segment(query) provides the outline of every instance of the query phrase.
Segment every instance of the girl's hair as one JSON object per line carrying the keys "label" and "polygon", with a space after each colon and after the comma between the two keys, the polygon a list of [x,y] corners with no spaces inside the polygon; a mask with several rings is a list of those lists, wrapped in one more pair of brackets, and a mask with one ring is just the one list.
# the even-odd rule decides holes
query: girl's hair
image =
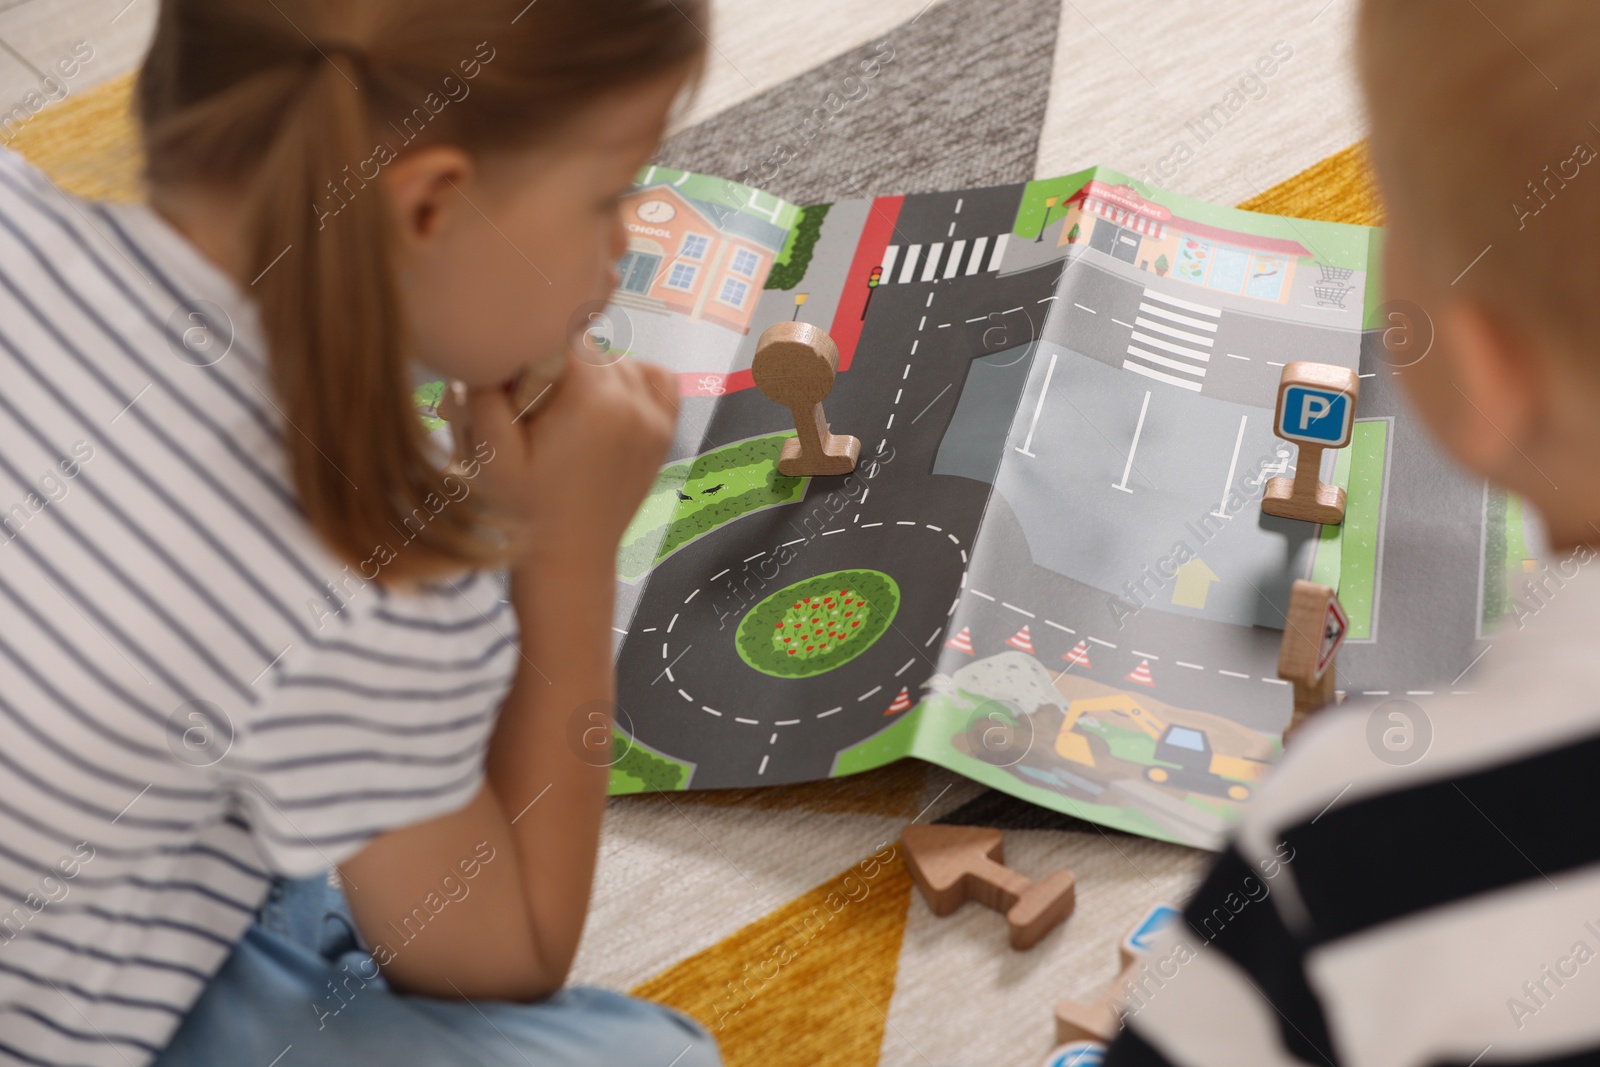
{"label": "girl's hair", "polygon": [[[158,27],[136,89],[149,184],[160,190],[219,189],[239,194],[245,204],[242,279],[259,303],[291,475],[308,522],[338,556],[364,571],[378,552],[384,580],[425,580],[454,571],[504,562],[507,540],[494,532],[486,502],[434,467],[413,399],[412,367],[395,276],[393,220],[378,172],[394,155],[422,145],[453,144],[473,155],[526,146],[605,93],[682,68],[698,74],[705,44],[705,0],[163,0]],[[407,546],[393,558],[379,551],[399,539]]]}

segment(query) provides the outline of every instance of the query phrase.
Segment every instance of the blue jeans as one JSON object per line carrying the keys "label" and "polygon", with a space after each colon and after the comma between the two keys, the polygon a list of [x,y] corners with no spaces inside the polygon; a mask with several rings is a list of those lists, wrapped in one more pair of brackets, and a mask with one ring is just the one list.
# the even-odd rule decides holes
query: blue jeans
{"label": "blue jeans", "polygon": [[226,1064],[291,1067],[410,1067],[717,1067],[720,1061],[713,1038],[694,1021],[666,1007],[597,988],[568,988],[537,1004],[439,999],[398,993],[377,976],[375,962],[361,947],[343,893],[320,878],[275,883],[254,924],[192,1010],[154,1067],[215,1067]]}

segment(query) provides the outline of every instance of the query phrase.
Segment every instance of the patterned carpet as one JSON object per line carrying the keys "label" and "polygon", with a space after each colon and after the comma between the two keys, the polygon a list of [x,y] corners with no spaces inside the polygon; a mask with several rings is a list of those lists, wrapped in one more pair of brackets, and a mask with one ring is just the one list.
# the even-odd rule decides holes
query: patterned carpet
{"label": "patterned carpet", "polygon": [[[851,779],[777,789],[617,799],[609,811],[593,911],[574,980],[626,988],[679,1007],[715,1030],[731,1065],[1025,1064],[1038,1062],[1051,1045],[1053,1002],[1062,995],[1094,1000],[1114,976],[1117,938],[1150,903],[1182,899],[1205,863],[1200,853],[1107,831],[1009,800],[939,770],[905,763]],[[1380,221],[1363,147],[1357,141],[1342,45],[1346,15],[1303,5],[1233,4],[1232,22],[1146,3],[950,0],[928,6],[889,3],[853,19],[851,4],[818,0],[804,34],[833,43],[796,58],[794,14],[736,2],[715,35],[719,59],[688,123],[664,145],[659,162],[732,176],[759,169],[781,141],[796,145],[798,123],[870,55],[886,56],[868,96],[847,108],[762,187],[800,202],[1019,181],[1099,162],[1142,173],[1192,116],[1212,104],[1278,33],[1296,42],[1296,59],[1254,107],[1254,124],[1223,130],[1169,186],[1190,195],[1237,200],[1254,210],[1349,222]],[[1010,951],[1000,915],[972,906],[939,920],[917,898],[897,854],[898,832],[911,819],[1002,827],[1009,864],[1032,876],[1066,865],[1078,875],[1077,913],[1028,953]],[[71,192],[117,199],[137,197],[138,156],[127,111],[130,80],[123,77],[54,105],[11,142]],[[1172,56],[1210,57],[1207,72],[1185,82]],[[1235,42],[1230,24],[1251,27]]]}

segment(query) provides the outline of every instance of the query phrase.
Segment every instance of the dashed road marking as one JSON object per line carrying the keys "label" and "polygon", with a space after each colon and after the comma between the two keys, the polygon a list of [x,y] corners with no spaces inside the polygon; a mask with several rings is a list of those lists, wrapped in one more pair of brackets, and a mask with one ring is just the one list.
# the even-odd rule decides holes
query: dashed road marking
{"label": "dashed road marking", "polygon": [[1160,656],[1137,650],[1130,649],[1130,654],[1136,656],[1152,660],[1159,660]]}
{"label": "dashed road marking", "polygon": [[1008,602],[1000,602],[1001,606],[1016,612],[1029,618],[1037,618],[1036,614],[1019,607]]}
{"label": "dashed road marking", "polygon": [[723,713],[718,710],[702,704],[702,710],[718,717],[722,717]]}
{"label": "dashed road marking", "polygon": [[1116,644],[1089,635],[1088,640],[1097,644],[1114,649],[1118,647]]}
{"label": "dashed road marking", "polygon": [[679,694],[687,702],[693,703],[693,697],[681,688],[677,690]]}
{"label": "dashed road marking", "polygon": [[1079,303],[1074,302],[1074,306],[1091,314],[1098,314],[1098,312],[1093,309]]}
{"label": "dashed road marking", "polygon": [[760,725],[759,721],[741,717],[735,717],[734,721],[739,723],[753,725]]}
{"label": "dashed road marking", "polygon": [[1198,670],[1204,670],[1205,668],[1201,665],[1184,661],[1174,661],[1176,665],[1186,668]]}
{"label": "dashed road marking", "polygon": [[836,707],[817,714],[816,717],[817,719],[828,717],[843,710],[843,707]]}
{"label": "dashed road marking", "polygon": [[983,598],[992,602],[997,602],[997,598],[995,597],[972,588],[971,592],[975,595]]}
{"label": "dashed road marking", "polygon": [[915,657],[914,659],[909,660],[899,669],[895,673],[895,677],[898,677],[911,667],[916,661]]}
{"label": "dashed road marking", "polygon": [[863,701],[869,698],[880,691],[883,687],[879,685],[866,692],[857,698],[858,702]]}
{"label": "dashed road marking", "polygon": [[1075,635],[1077,631],[1048,619],[1043,620],[1045,625],[1052,627],[1067,633]]}
{"label": "dashed road marking", "polygon": [[1250,675],[1234,671],[1219,668],[1218,672],[1223,675],[1238,678],[1249,680]]}

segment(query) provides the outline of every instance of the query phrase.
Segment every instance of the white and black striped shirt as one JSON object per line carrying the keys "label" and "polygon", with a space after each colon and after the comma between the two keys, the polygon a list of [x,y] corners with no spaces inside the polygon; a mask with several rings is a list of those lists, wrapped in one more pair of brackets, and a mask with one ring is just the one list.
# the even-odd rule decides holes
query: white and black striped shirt
{"label": "white and black striped shirt", "polygon": [[1468,695],[1422,695],[1335,710],[1309,726],[1253,802],[1239,831],[1192,901],[1127,987],[1127,1029],[1110,1051],[1109,1067],[1279,1067],[1410,1067],[1600,1062],[1600,654],[1600,579],[1587,548],[1546,574],[1541,608],[1522,630],[1495,640],[1467,680]]}
{"label": "white and black striped shirt", "polygon": [[0,150],[0,1064],[138,1067],[156,1055],[249,924],[273,873],[306,877],[349,856],[376,834],[460,808],[482,784],[484,751],[516,662],[516,622],[493,575],[467,575],[418,593],[398,594],[363,581],[323,548],[301,515],[285,470],[283,419],[271,397],[258,323],[246,295],[147,208],[101,206],[66,198],[17,156]]}

